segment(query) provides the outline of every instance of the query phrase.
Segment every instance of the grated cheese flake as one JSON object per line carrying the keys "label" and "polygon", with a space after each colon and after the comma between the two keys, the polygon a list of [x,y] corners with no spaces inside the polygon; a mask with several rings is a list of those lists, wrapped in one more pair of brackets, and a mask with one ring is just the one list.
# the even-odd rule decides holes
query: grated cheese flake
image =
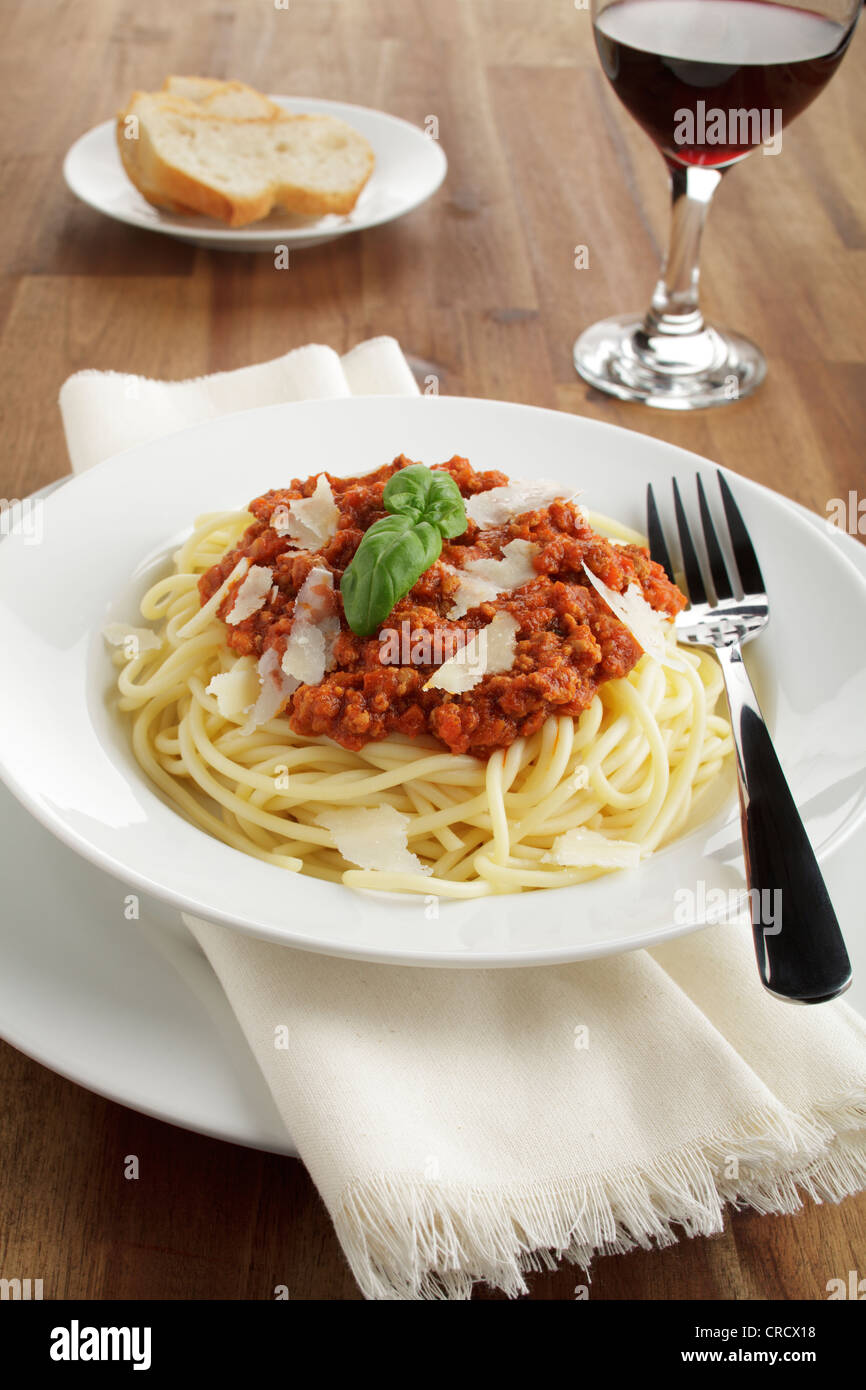
{"label": "grated cheese flake", "polygon": [[513,616],[505,612],[498,612],[486,627],[478,630],[462,648],[442,664],[425,685],[424,689],[440,689],[452,694],[466,693],[479,683],[485,675],[501,673],[511,669],[514,662],[519,624]]}
{"label": "grated cheese flake", "polygon": [[216,613],[235,581],[244,577],[250,567],[249,557],[244,556],[237,563],[231,572],[206,603],[194,613],[186,623],[177,630],[177,636],[182,639],[196,635],[203,630]]}
{"label": "grated cheese flake", "polygon": [[576,827],[555,838],[552,849],[543,856],[543,860],[567,867],[610,869],[621,869],[637,867],[641,858],[640,846],[633,842],[609,838],[601,833],[582,827]]}
{"label": "grated cheese flake", "polygon": [[318,476],[315,490],[311,497],[293,500],[276,508],[271,517],[271,525],[279,536],[288,537],[300,547],[311,550],[319,550],[331,540],[338,530],[339,514],[330,484],[324,473]]}
{"label": "grated cheese flake", "polygon": [[214,676],[206,688],[206,693],[214,697],[217,702],[219,712],[224,718],[240,722],[241,716],[249,712],[255,703],[260,690],[260,681],[257,666],[251,656],[243,656],[234,662],[230,669]]}
{"label": "grated cheese flake", "polygon": [[592,585],[646,653],[661,663],[668,659],[666,644],[666,634],[670,629],[670,623],[646,601],[637,583],[632,583],[622,595],[612,589],[590,570],[584,562],[583,568]]}
{"label": "grated cheese flake", "polygon": [[499,674],[510,670],[514,663],[516,651],[516,641],[519,623],[512,615],[506,612],[498,612],[485,630],[487,638],[487,674]]}
{"label": "grated cheese flake", "polygon": [[282,664],[282,672],[301,684],[316,685],[322,681],[325,674],[334,664],[334,647],[340,632],[340,622],[336,610],[332,572],[320,566],[313,566],[296,598],[292,626]]}
{"label": "grated cheese flake", "polygon": [[490,489],[466,499],[465,505],[467,516],[482,529],[507,523],[511,519],[527,512],[546,507],[558,499],[568,501],[579,494],[556,480],[545,479],[514,480],[507,485]]}
{"label": "grated cheese flake", "polygon": [[519,588],[537,577],[537,573],[532,563],[533,556],[539,553],[539,547],[532,542],[521,539],[515,539],[505,545],[501,559],[485,557],[467,561],[461,569],[454,570],[460,580],[448,618],[462,617],[472,608],[493,600],[498,594]]}
{"label": "grated cheese flake", "polygon": [[337,850],[343,858],[363,869],[395,873],[432,874],[432,867],[423,865],[417,856],[408,849],[408,831],[410,817],[399,812],[387,803],[373,808],[355,807],[335,809],[319,812],[316,816],[317,823],[332,833]]}
{"label": "grated cheese flake", "polygon": [[282,673],[278,652],[272,647],[264,653],[257,665],[257,673],[260,684],[260,690],[241,733],[246,736],[278,715],[291,695],[298,686],[299,681]]}
{"label": "grated cheese flake", "polygon": [[246,574],[239,587],[232,607],[226,618],[226,623],[235,626],[244,621],[262,608],[273,587],[273,574],[269,567],[253,565]]}

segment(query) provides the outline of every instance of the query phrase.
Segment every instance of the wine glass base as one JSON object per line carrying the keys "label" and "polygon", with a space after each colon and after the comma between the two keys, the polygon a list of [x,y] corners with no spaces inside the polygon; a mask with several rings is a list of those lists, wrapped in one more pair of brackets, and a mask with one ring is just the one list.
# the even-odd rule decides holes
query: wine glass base
{"label": "wine glass base", "polygon": [[577,372],[594,387],[617,397],[662,409],[686,411],[731,403],[752,393],[763,381],[767,366],[761,351],[746,338],[710,327],[695,335],[647,338],[645,317],[622,315],[598,322],[583,333],[574,345],[574,362]]}

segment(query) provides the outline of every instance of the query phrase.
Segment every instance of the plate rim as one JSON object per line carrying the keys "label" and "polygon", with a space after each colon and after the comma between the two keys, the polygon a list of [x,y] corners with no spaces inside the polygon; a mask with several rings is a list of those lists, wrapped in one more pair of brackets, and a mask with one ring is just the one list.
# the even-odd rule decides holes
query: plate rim
{"label": "plate rim", "polygon": [[[654,927],[637,940],[633,932],[626,942],[619,936],[584,944],[582,949],[573,945],[517,948],[504,955],[501,948],[483,952],[450,950],[431,955],[429,948],[414,950],[340,940],[297,938],[281,926],[263,927],[261,917],[238,917],[169,888],[92,844],[38,800],[32,792],[4,769],[1,780],[33,816],[65,845],[113,877],[185,912],[219,922],[251,938],[321,954],[376,963],[443,969],[516,968],[568,963],[652,946],[702,928],[703,923],[671,924]],[[684,448],[611,422],[545,407],[474,397],[433,397],[397,395],[379,395],[331,400],[283,402],[253,408],[192,425],[123,450],[65,481],[74,488],[90,475],[97,476],[130,454],[190,435],[229,418],[277,414],[288,409],[315,407],[342,408],[344,401],[397,402],[432,400],[557,417],[601,434],[636,435],[664,455],[673,451],[691,464],[720,468],[748,486],[767,494],[774,504],[781,503],[798,526],[811,533],[817,528],[784,495]],[[861,827],[866,810],[836,833],[830,845],[819,852],[820,862],[826,860]],[[825,540],[842,559],[846,570],[866,605],[866,581],[850,558],[826,536]]]}
{"label": "plate rim", "polygon": [[287,242],[299,249],[383,225],[400,218],[417,209],[438,191],[447,175],[448,161],[440,142],[425,136],[422,128],[403,118],[373,107],[330,99],[268,93],[270,99],[280,103],[302,103],[327,111],[333,108],[355,111],[404,128],[433,146],[440,166],[436,178],[422,195],[399,209],[356,222],[327,228],[307,227],[271,227],[264,229],[253,223],[246,227],[229,228],[205,218],[200,227],[176,224],[171,221],[173,214],[154,208],[159,220],[155,222],[136,212],[110,209],[83,191],[69,172],[82,144],[98,134],[114,130],[115,120],[110,118],[93,126],[76,138],[67,150],[62,163],[63,178],[69,191],[84,204],[108,218],[139,229],[168,235],[184,241],[211,245],[213,249],[239,247],[267,249],[277,241]]}

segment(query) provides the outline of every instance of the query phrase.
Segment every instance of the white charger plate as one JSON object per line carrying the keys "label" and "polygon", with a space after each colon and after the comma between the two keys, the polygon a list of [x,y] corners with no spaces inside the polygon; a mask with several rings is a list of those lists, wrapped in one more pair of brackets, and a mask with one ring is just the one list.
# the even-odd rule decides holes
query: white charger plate
{"label": "white charger plate", "polygon": [[[515,477],[545,474],[582,486],[587,504],[640,528],[647,479],[666,497],[672,473],[686,479],[707,462],[655,440],[574,416],[504,403],[432,397],[371,397],[283,405],[222,418],[129,451],[75,478],[45,502],[41,544],[13,534],[0,548],[0,647],[10,656],[0,688],[0,775],[33,814],[68,845],[136,890],[264,939],[325,953],[400,964],[478,967],[532,965],[587,958],[655,944],[700,925],[671,922],[681,888],[739,890],[744,886],[739,820],[734,805],[630,871],[536,896],[506,895],[466,902],[442,901],[435,919],[421,897],[358,893],[253,860],[188,824],[146,781],[131,753],[126,723],[112,710],[114,675],[100,632],[107,621],[136,619],[137,599],[200,512],[235,506],[299,473],[368,471],[401,452],[430,463],[463,452],[480,468],[498,467]],[[774,494],[738,477],[733,483],[755,540],[772,602],[771,627],[749,650],[753,673],[775,730],[777,747],[817,853],[823,858],[850,835],[866,813],[866,669],[850,635],[866,630],[866,583],[833,543]],[[820,634],[820,661],[805,647],[804,634]]]}
{"label": "white charger plate", "polygon": [[142,894],[136,919],[129,919],[126,888],[53,838],[0,784],[0,875],[3,885],[3,910],[0,914],[0,1036],[17,1049],[79,1085],[139,1111],[201,1133],[278,1152],[295,1152],[248,1044],[211,967],[174,910]]}
{"label": "white charger plate", "polygon": [[[4,885],[5,912],[0,916],[0,1033],[7,1042],[51,1069],[104,1096],[171,1123],[232,1142],[287,1154],[296,1153],[219,983],[191,936],[181,937],[177,912],[143,896],[138,921],[126,918],[123,888],[50,835],[0,786],[0,877]],[[861,911],[863,857],[866,852],[866,827],[861,827],[823,866],[829,889],[841,918],[846,922],[855,976],[846,1001],[866,1015],[866,930]],[[866,577],[866,549],[836,530],[830,539]],[[796,507],[815,528],[825,529],[822,519]]]}
{"label": "white charger plate", "polygon": [[422,129],[389,114],[360,106],[319,99],[276,96],[271,97],[291,113],[327,114],[343,120],[367,138],[375,151],[375,169],[351,213],[310,218],[275,210],[267,218],[243,228],[230,228],[211,218],[176,214],[156,208],[144,199],[125,174],[116,146],[115,121],[106,121],[79,138],[68,151],[62,169],[69,189],[89,206],[121,222],[170,235],[206,248],[239,251],[271,251],[284,243],[290,250],[311,247],[349,233],[383,224],[406,214],[432,196],[446,176],[447,160],[437,140],[428,137]]}

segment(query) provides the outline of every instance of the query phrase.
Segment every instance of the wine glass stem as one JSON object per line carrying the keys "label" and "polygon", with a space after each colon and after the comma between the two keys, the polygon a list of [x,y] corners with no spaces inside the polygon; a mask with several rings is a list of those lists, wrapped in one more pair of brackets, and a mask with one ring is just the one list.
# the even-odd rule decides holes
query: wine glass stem
{"label": "wine glass stem", "polygon": [[678,336],[703,332],[704,323],[699,306],[700,247],[704,224],[711,199],[721,180],[723,171],[701,166],[681,166],[671,161],[669,165],[672,203],[670,240],[668,251],[645,324],[645,333],[654,336],[660,334]]}

